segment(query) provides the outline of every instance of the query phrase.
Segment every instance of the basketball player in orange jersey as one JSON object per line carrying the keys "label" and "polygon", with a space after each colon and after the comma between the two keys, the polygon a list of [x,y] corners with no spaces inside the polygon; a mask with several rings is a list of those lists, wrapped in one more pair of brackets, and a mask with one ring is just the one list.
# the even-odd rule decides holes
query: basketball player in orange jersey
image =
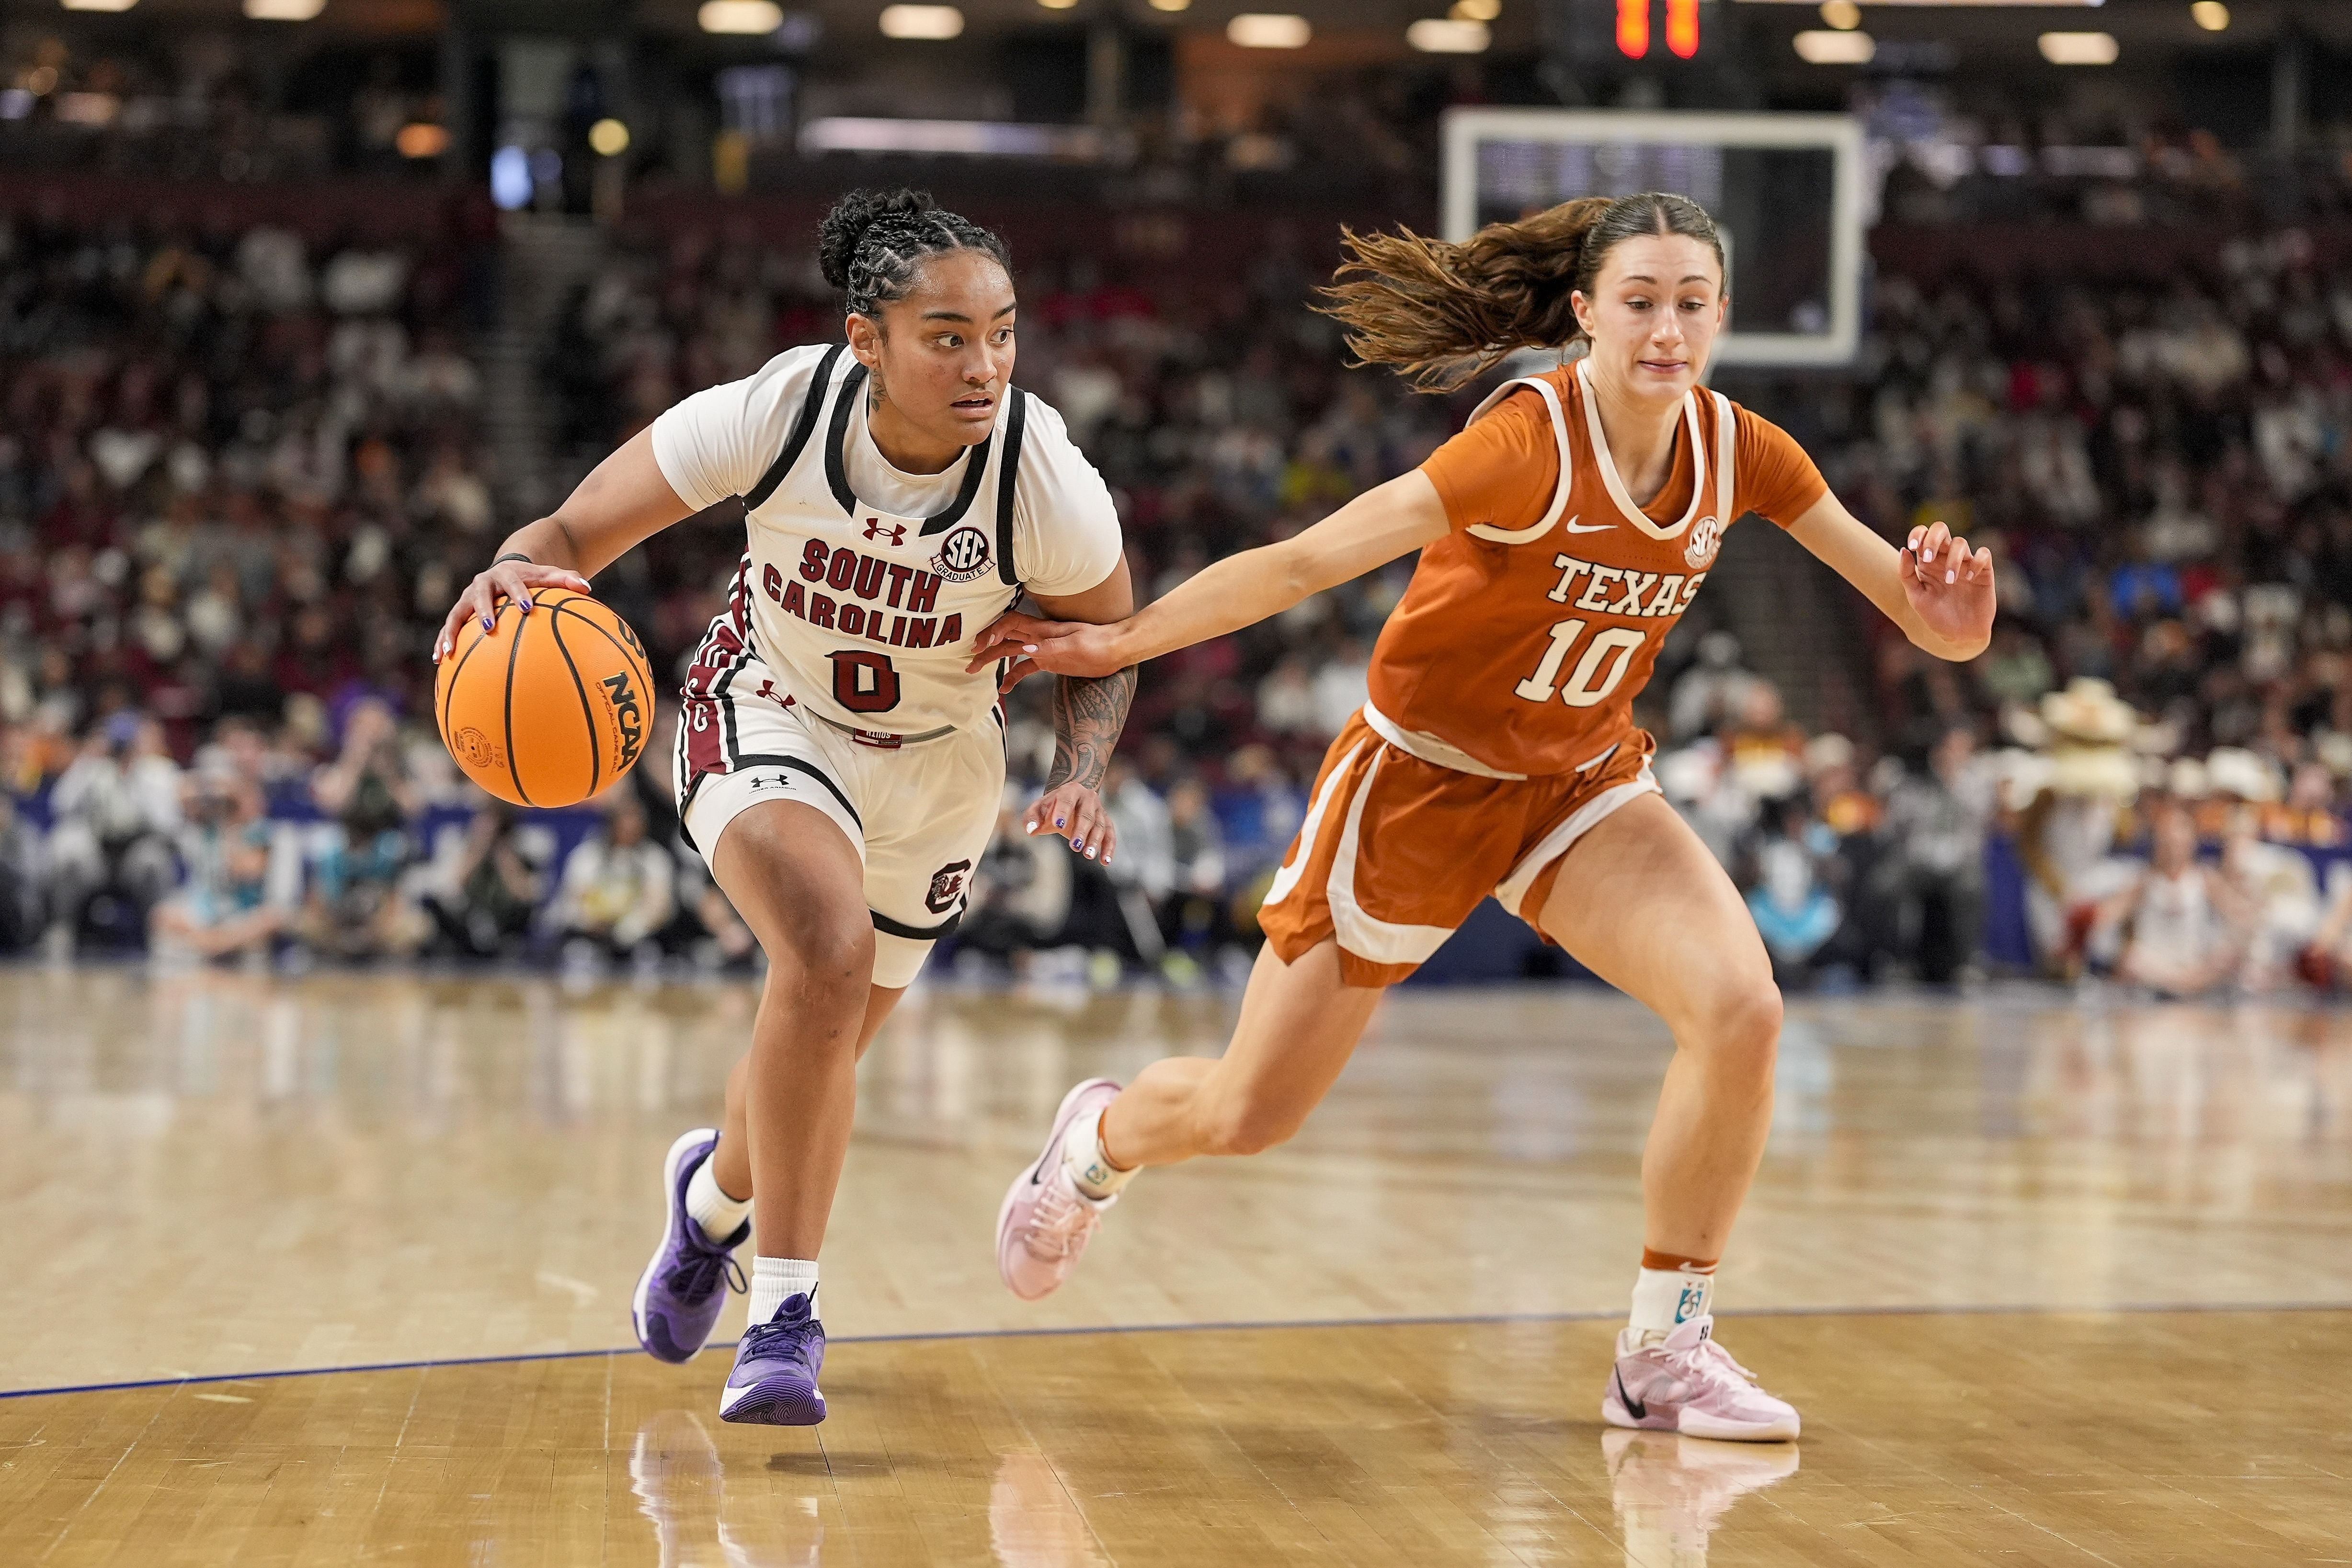
{"label": "basketball player in orange jersey", "polygon": [[[746,379],[693,393],[607,457],[553,514],[512,533],[450,612],[436,655],[446,653],[466,617],[489,622],[501,599],[529,614],[534,590],[574,588],[664,527],[740,497],[748,542],[726,608],[711,623],[686,674],[675,768],[681,825],[770,959],[750,1051],[729,1076],[724,1126],[688,1129],[671,1145],[661,1173],[665,1231],[632,1297],[635,1332],[649,1354],[682,1363],[703,1348],[725,1303],[734,1247],[754,1239],[749,1323],[719,1402],[725,1421],[809,1426],[824,1418],[817,1257],[852,1131],[856,1061],[935,944],[961,920],[971,873],[993,835],[1005,786],[1004,725],[994,679],[965,670],[973,635],[1026,593],[1066,621],[1109,620],[1133,608],[1113,499],[1052,408],[1013,385],[1016,304],[1006,245],[990,230],[904,190],[849,193],[823,222],[818,259],[845,299],[845,340],[788,349]],[[1055,695],[1055,761],[1027,830],[1066,836],[1075,852],[1108,861],[1116,838],[1097,792],[1133,690],[1133,672],[1062,682]]]}
{"label": "basketball player in orange jersey", "polygon": [[1295,538],[1218,561],[1132,618],[1086,627],[1011,615],[981,638],[975,670],[1008,648],[1026,657],[1010,672],[1100,675],[1246,626],[1417,549],[1419,565],[1372,657],[1370,702],[1334,741],[1261,918],[1266,937],[1223,1057],[1164,1059],[1127,1086],[1090,1080],[1066,1097],[1040,1160],[1015,1178],[999,1218],[999,1270],[1016,1294],[1035,1299],[1060,1284],[1124,1183],[1143,1166],[1259,1151],[1292,1136],[1347,1062],[1384,988],[1412,973],[1488,893],[1590,969],[1657,1011],[1677,1041],[1643,1161],[1646,1243],[1602,1410],[1610,1423],[1723,1438],[1793,1439],[1799,1415],[1763,1389],[1712,1339],[1712,1277],[1768,1135],[1781,1003],[1759,936],[1729,878],[1651,779],[1652,740],[1630,716],[1662,643],[1704,584],[1729,523],[1752,509],[1770,518],[1856,587],[1925,651],[1960,661],[1987,646],[1996,603],[1991,559],[1935,524],[1895,550],[1846,511],[1789,435],[1698,384],[1727,309],[1722,243],[1708,214],[1686,198],[1654,193],[1577,201],[1450,245],[1407,235],[1356,237],[1327,305],[1363,361],[1397,366],[1425,391],[1456,386],[1513,350],[1590,343],[1580,361],[1507,384],[1422,467],[1371,490]]}

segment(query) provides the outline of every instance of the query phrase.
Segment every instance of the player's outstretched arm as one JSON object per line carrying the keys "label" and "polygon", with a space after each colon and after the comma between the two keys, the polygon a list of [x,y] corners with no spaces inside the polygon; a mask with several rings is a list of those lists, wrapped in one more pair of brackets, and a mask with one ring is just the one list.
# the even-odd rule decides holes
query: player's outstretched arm
{"label": "player's outstretched arm", "polygon": [[1324,590],[1354,578],[1444,537],[1451,528],[1435,486],[1417,469],[1362,494],[1321,521],[1286,540],[1236,553],[1206,568],[1164,597],[1131,617],[1103,625],[1083,625],[1010,613],[979,634],[971,668],[975,673],[1009,653],[1020,655],[1006,680],[1008,685],[1034,670],[1096,677],[1255,624]]}
{"label": "player's outstretched arm", "polygon": [[493,563],[468,584],[450,612],[433,648],[436,663],[454,647],[457,630],[470,614],[490,628],[499,599],[512,599],[525,614],[530,612],[531,589],[557,587],[589,592],[589,579],[650,536],[692,512],[663,476],[654,455],[649,425],[599,464],[551,515],[519,528],[499,545]]}
{"label": "player's outstretched arm", "polygon": [[[1068,837],[1072,851],[1108,864],[1116,848],[1116,828],[1098,794],[1110,758],[1125,722],[1136,690],[1137,671],[1130,665],[1099,676],[1061,675],[1052,700],[1056,746],[1045,792],[1024,816],[1024,829],[1031,835],[1048,831]],[[1072,596],[1036,596],[1039,606],[1054,623],[1097,624],[1116,622],[1134,612],[1133,592],[1128,566],[1122,556],[1109,577],[1093,589]]]}
{"label": "player's outstretched arm", "polygon": [[1789,534],[1865,595],[1921,649],[1946,660],[1965,661],[1980,654],[1990,643],[1997,600],[1992,558],[1989,549],[1971,551],[1966,539],[1951,533],[1943,522],[1912,529],[1906,547],[1898,551],[1855,517],[1832,495],[1826,495],[1790,527]]}

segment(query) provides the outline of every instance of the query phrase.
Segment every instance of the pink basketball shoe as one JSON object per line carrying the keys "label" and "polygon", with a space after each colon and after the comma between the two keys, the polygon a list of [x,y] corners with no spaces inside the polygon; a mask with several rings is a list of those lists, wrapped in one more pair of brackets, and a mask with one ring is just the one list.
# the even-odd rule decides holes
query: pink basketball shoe
{"label": "pink basketball shoe", "polygon": [[1792,1406],[1756,1387],[1752,1375],[1713,1339],[1711,1314],[1682,1322],[1662,1342],[1641,1347],[1632,1328],[1620,1332],[1614,1372],[1601,1409],[1607,1422],[1620,1427],[1675,1431],[1694,1437],[1749,1441],[1794,1440],[1800,1434],[1800,1417]]}
{"label": "pink basketball shoe", "polygon": [[1117,1201],[1116,1196],[1098,1199],[1087,1197],[1076,1186],[1063,1157],[1065,1138],[1071,1123],[1086,1113],[1106,1107],[1121,1087],[1108,1079],[1092,1079],[1073,1087],[1061,1103],[1040,1159],[1013,1180],[1000,1209],[997,1258],[1002,1279],[1023,1300],[1038,1300],[1056,1290],[1073,1268],[1098,1226],[1100,1215]]}

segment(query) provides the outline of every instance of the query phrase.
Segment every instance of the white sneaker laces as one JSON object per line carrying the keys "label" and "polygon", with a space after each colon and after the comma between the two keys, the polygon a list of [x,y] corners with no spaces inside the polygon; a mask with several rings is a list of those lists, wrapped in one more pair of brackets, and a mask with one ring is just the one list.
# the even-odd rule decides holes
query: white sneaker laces
{"label": "white sneaker laces", "polygon": [[1037,1202],[1034,1219],[1024,1239],[1024,1246],[1034,1257],[1045,1261],[1056,1261],[1067,1255],[1077,1239],[1084,1235],[1093,1209],[1069,1190],[1062,1178],[1048,1183]]}
{"label": "white sneaker laces", "polygon": [[1741,1364],[1717,1341],[1710,1337],[1687,1349],[1669,1353],[1666,1358],[1677,1375],[1697,1382],[1721,1386],[1733,1385],[1745,1390],[1754,1390],[1756,1386],[1754,1374]]}

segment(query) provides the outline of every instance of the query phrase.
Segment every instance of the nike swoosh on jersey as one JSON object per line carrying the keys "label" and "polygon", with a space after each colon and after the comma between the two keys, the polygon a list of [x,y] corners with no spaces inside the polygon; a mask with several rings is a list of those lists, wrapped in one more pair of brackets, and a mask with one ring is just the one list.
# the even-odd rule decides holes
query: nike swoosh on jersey
{"label": "nike swoosh on jersey", "polygon": [[1609,530],[1617,525],[1612,524],[1592,525],[1581,525],[1572,517],[1564,526],[1567,532],[1572,534],[1585,534]]}

